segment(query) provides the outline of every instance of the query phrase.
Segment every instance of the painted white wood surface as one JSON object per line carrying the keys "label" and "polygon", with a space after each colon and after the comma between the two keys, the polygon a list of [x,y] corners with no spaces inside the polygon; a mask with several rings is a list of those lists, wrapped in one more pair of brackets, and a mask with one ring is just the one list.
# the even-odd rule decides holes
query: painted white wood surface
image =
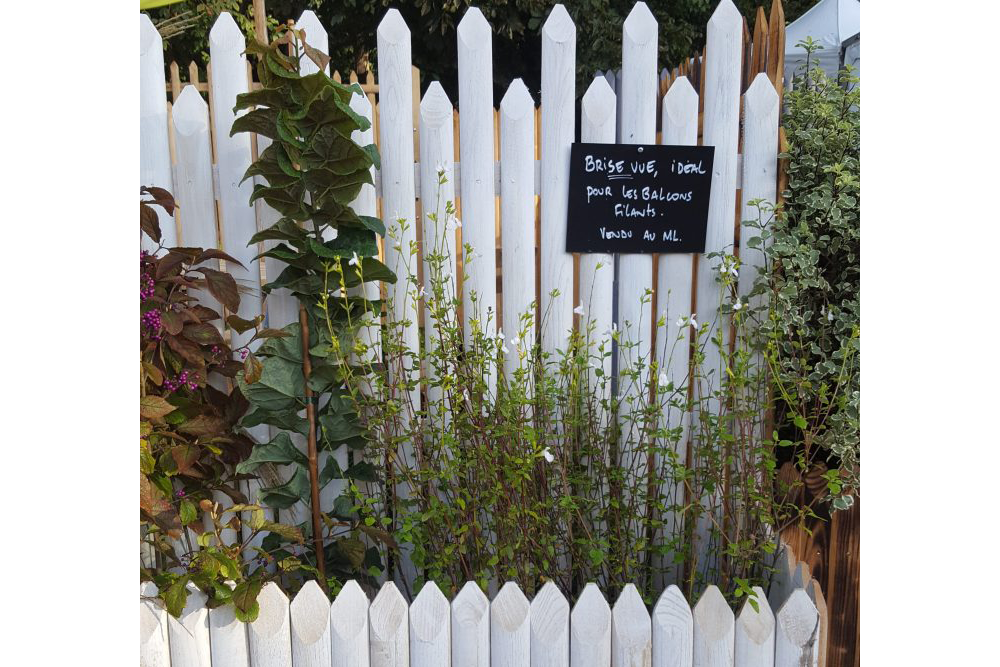
{"label": "painted white wood surface", "polygon": [[792,581],[797,566],[797,562],[790,548],[783,541],[780,545],[774,565],[775,571],[772,575],[767,597],[768,603],[775,614],[788,598],[794,588]]}
{"label": "painted white wood surface", "polygon": [[451,607],[451,636],[453,661],[457,665],[477,667],[485,667],[490,664],[490,601],[476,583],[470,581],[465,584],[453,601]]}
{"label": "painted white wood surface", "polygon": [[819,616],[815,606],[803,588],[796,588],[777,612],[776,617],[775,648],[775,666],[780,667],[818,667],[819,648],[818,644],[819,632]]}
{"label": "painted white wood surface", "polygon": [[[692,315],[692,272],[693,254],[664,254],[658,257],[657,300],[658,318],[662,318],[663,326],[656,326],[656,356],[659,367],[657,381],[659,399],[664,405],[661,415],[661,427],[667,429],[681,428],[680,439],[672,445],[679,464],[685,465],[688,444],[690,414],[685,408],[669,404],[675,402],[686,403],[689,378],[689,356],[692,327],[688,318]],[[673,83],[663,99],[661,110],[662,145],[698,145],[698,95],[686,77],[681,77]],[[682,507],[685,503],[683,483],[673,476],[666,476],[662,491],[668,499],[668,504]],[[682,528],[683,514],[669,509],[664,512],[665,534],[678,534]],[[675,583],[680,579],[677,567],[668,555],[660,564],[666,569],[660,581],[661,585]],[[663,469],[662,454],[657,454],[657,469]],[[667,390],[661,378],[674,389]]]}
{"label": "painted white wood surface", "polygon": [[[249,90],[244,36],[230,14],[222,12],[209,33],[209,44],[212,68],[212,117],[215,139],[223,249],[242,264],[243,268],[228,263],[226,269],[247,292],[242,294],[238,316],[251,320],[262,312],[259,264],[254,258],[259,252],[258,247],[248,247],[248,241],[256,231],[256,217],[249,201],[253,188],[251,179],[241,182],[252,161],[250,134],[241,132],[230,137],[230,129],[237,116],[232,110],[238,95]],[[243,346],[252,336],[252,331],[241,334],[232,331],[233,347]]]}
{"label": "painted white wood surface", "polygon": [[506,582],[492,602],[490,609],[490,650],[491,658],[488,664],[494,667],[530,667],[530,603],[515,582]]}
{"label": "painted white wood surface", "polygon": [[[722,299],[721,286],[717,281],[722,257],[708,258],[708,254],[717,252],[734,253],[735,197],[737,182],[737,155],[738,151],[743,18],[730,0],[721,0],[707,26],[703,124],[703,145],[715,147],[706,237],[705,253],[699,256],[696,282],[697,320],[700,327],[708,327],[700,335],[698,346],[704,353],[699,379],[695,384],[695,397],[703,399],[700,409],[714,415],[720,415],[722,408],[714,393],[720,390],[724,374],[721,351],[713,339],[721,331],[723,347],[728,346],[730,317],[718,313]],[[704,516],[696,528],[696,549],[698,562],[709,568],[712,564],[707,555],[710,521]]]}
{"label": "painted white wood surface", "polygon": [[542,29],[541,114],[541,183],[540,290],[541,336],[543,353],[555,354],[556,350],[566,348],[573,322],[573,256],[566,252],[566,224],[571,146],[575,136],[575,69],[576,27],[563,5],[555,4]]}
{"label": "painted white wood surface", "polygon": [[[618,419],[622,430],[621,465],[639,480],[646,467],[646,458],[638,431],[641,426],[641,419],[638,413],[646,402],[645,396],[648,387],[652,332],[651,303],[644,295],[652,289],[652,255],[630,254],[618,257],[618,326],[621,341],[618,347],[618,393],[620,402]],[[655,144],[657,81],[657,24],[647,5],[641,1],[636,3],[623,24],[622,77],[621,144]],[[638,372],[638,378],[624,377],[627,372]],[[644,508],[635,508],[635,515],[644,514]],[[631,502],[626,494],[624,502]]]}
{"label": "painted white wood surface", "polygon": [[570,611],[568,602],[562,593],[552,581],[547,581],[536,594],[530,605],[531,667],[566,667],[570,664],[569,645],[569,629]]}
{"label": "painted white wood surface", "polygon": [[[585,311],[579,323],[581,334],[587,336],[590,331],[590,340],[593,344],[591,355],[601,355],[602,340],[604,358],[594,361],[594,366],[590,370],[590,386],[594,392],[601,386],[601,380],[597,375],[597,365],[602,369],[605,378],[610,378],[612,371],[612,345],[610,334],[613,321],[614,255],[601,253],[581,253],[580,258],[579,301]],[[616,143],[616,100],[614,91],[604,77],[595,77],[581,101],[581,141],[585,143]],[[603,414],[600,422],[605,423]],[[607,387],[610,392],[610,382]]]}
{"label": "painted white wood surface", "polygon": [[[188,247],[216,248],[220,246],[217,232],[215,203],[212,185],[212,163],[208,105],[193,85],[185,85],[173,106],[172,117],[176,160],[174,190],[174,196],[184,220],[184,242]],[[221,304],[206,290],[198,290],[197,294],[198,302],[222,314]],[[211,260],[204,265],[218,269],[218,260]]]}
{"label": "painted white wood surface", "polygon": [[[295,24],[296,29],[305,31],[305,43],[329,56],[329,42],[328,33],[313,10],[304,10]],[[304,76],[318,72],[319,68],[317,64],[305,54],[304,49],[300,56],[300,74]],[[329,64],[322,69],[326,74],[330,75]]]}
{"label": "painted white wood surface", "polygon": [[448,601],[434,582],[430,581],[423,586],[410,607],[409,618],[410,664],[414,667],[448,667],[451,663],[451,647],[450,632],[451,628],[450,609]]}
{"label": "painted white wood surface", "polygon": [[[739,130],[741,58],[743,19],[731,0],[721,0],[707,26],[704,103],[703,145],[715,147],[707,229],[705,254],[699,257],[697,276],[698,324],[711,326],[699,341],[705,352],[703,372],[711,375],[700,383],[700,395],[707,397],[721,386],[721,353],[711,339],[715,331],[721,328],[724,345],[728,340],[728,317],[719,316],[720,286],[716,281],[722,258],[707,259],[707,254],[715,252],[733,253],[735,214],[735,195],[737,183],[737,157]],[[720,410],[717,399],[710,399],[708,403],[715,415]]]}
{"label": "painted white wood surface", "polygon": [[170,667],[170,661],[167,624],[167,612],[156,600],[148,599],[140,599],[144,596],[151,598],[158,594],[158,588],[151,582],[144,582],[140,588],[139,626],[140,632],[140,667]]}
{"label": "painted white wood surface", "polygon": [[634,584],[629,583],[623,589],[612,610],[612,667],[651,667],[652,646],[651,625],[650,616],[643,601]]}
{"label": "painted white wood surface", "polygon": [[369,640],[369,601],[366,594],[354,580],[350,580],[343,587],[331,605],[330,617],[331,635],[331,645],[333,658],[332,667],[354,667],[358,665],[368,665],[370,661]]}
{"label": "painted white wood surface", "polygon": [[612,639],[612,617],[611,608],[596,584],[588,582],[573,608],[571,616],[570,664],[576,667],[609,667],[611,663]]}
{"label": "painted white wood surface", "polygon": [[679,588],[675,585],[670,585],[661,594],[654,608],[652,616],[652,638],[653,642],[652,661],[653,667],[691,667],[693,660],[693,616],[687,601]]}
{"label": "painted white wood surface", "polygon": [[289,612],[290,617],[292,658],[294,667],[328,667],[331,663],[332,657],[331,652],[330,603],[326,595],[315,580],[310,580],[302,588],[291,602]]}
{"label": "painted white wood surface", "polygon": [[[446,213],[448,201],[455,205],[456,176],[454,166],[454,138],[453,105],[439,82],[433,80],[421,100],[419,125],[420,147],[420,188],[423,240],[422,249],[424,290],[429,298],[433,294],[431,277],[432,271],[428,256],[440,257],[440,276],[445,300],[457,297],[456,284],[457,265],[456,220]],[[429,351],[425,358],[424,375],[429,381],[437,376],[436,370],[428,359],[439,344],[438,329],[429,306],[425,304],[425,349]],[[429,403],[435,411],[440,407],[443,394],[441,387],[428,384],[427,389]],[[442,418],[447,419],[449,414],[445,410]]]}
{"label": "painted white wood surface", "polygon": [[408,667],[410,660],[409,652],[408,609],[406,601],[393,582],[384,583],[369,608],[370,655],[371,667]]}
{"label": "painted white wood surface", "polygon": [[258,616],[247,628],[250,662],[253,667],[292,667],[292,657],[289,600],[277,583],[271,581],[264,585],[258,597],[258,602],[260,609]]}
{"label": "painted white wood surface", "polygon": [[[520,336],[520,332],[525,326],[521,318],[527,315],[531,317],[526,338],[531,342],[535,329],[535,255],[535,207],[534,186],[535,108],[531,95],[521,79],[515,79],[510,85],[500,105],[500,170],[501,182],[500,195],[501,215],[503,316],[502,329],[508,341]],[[509,350],[504,356],[504,372],[509,382],[513,379],[514,372],[521,364],[519,352],[512,344],[504,344]],[[525,359],[525,364],[530,366],[530,360]]]}
{"label": "painted white wood surface", "polygon": [[209,610],[209,622],[211,653],[211,663],[213,667],[249,667],[250,663],[246,624],[237,620],[233,605],[228,604]]}
{"label": "painted white wood surface", "polygon": [[[494,335],[497,329],[496,272],[496,233],[494,175],[494,133],[492,55],[492,29],[478,8],[469,7],[457,28],[460,122],[460,192],[462,216],[462,244],[472,248],[471,254],[463,250],[463,315],[466,346],[471,344],[473,321],[486,335]],[[491,367],[488,377],[488,385],[491,393],[495,392],[496,372]]]}
{"label": "painted white wood surface", "polygon": [[[749,205],[752,200],[762,199],[772,206],[776,204],[777,190],[778,127],[780,112],[780,100],[767,75],[762,73],[757,75],[744,96],[744,136],[742,177],[741,222],[749,220],[768,222],[768,213]],[[754,283],[764,266],[764,255],[761,248],[749,248],[750,239],[759,236],[760,230],[742,225],[740,239],[740,253],[739,294],[745,298],[751,291]]]}
{"label": "painted white wood surface", "polygon": [[767,602],[763,589],[759,587],[752,587],[756,594],[757,611],[747,599],[736,618],[735,631],[735,667],[775,667],[775,618]]}
{"label": "painted white wood surface", "polygon": [[[166,88],[162,38],[146,13],[140,14],[140,185],[161,187],[173,193],[174,187],[172,179],[168,127],[168,111],[165,93]],[[169,247],[178,245],[178,237],[173,219],[158,207],[153,207],[159,218],[162,245]],[[141,248],[151,251],[156,245],[143,235]]]}
{"label": "painted white wood surface", "polygon": [[732,611],[718,588],[714,585],[709,585],[693,610],[693,667],[732,667],[734,663],[735,619]]}
{"label": "painted white wood surface", "polygon": [[212,667],[208,617],[209,610],[205,607],[206,596],[192,584],[188,584],[189,595],[179,618],[167,615],[170,662],[170,667]]}
{"label": "painted white wood surface", "polygon": [[[416,240],[412,91],[411,34],[397,9],[389,9],[377,30],[379,84],[380,88],[379,123],[383,219],[387,232],[384,243],[385,264],[396,274],[396,282],[386,287],[389,303],[386,314],[387,322],[393,329],[393,335],[401,334],[401,341],[408,349],[419,350],[419,336],[415,281],[418,257],[409,253]],[[390,382],[396,387],[419,376],[419,368],[408,358],[402,362],[404,367],[390,369]],[[403,401],[404,419],[413,417],[408,406],[420,406],[419,390],[415,387]],[[402,576],[408,581],[415,579],[415,569],[405,549],[401,559]],[[412,442],[404,442],[400,446],[403,465],[413,466]],[[408,491],[402,483],[396,490],[403,498],[408,497]]]}

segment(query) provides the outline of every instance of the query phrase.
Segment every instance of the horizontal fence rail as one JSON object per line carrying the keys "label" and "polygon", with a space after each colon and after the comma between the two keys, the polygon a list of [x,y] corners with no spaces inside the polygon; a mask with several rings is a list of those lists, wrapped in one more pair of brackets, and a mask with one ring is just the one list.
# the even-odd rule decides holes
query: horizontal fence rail
{"label": "horizontal fence rail", "polygon": [[[407,667],[560,665],[570,667],[819,667],[820,613],[807,589],[792,588],[775,609],[759,587],[735,616],[717,587],[711,585],[692,608],[676,586],[669,586],[650,609],[633,585],[626,586],[612,606],[595,584],[588,584],[573,608],[555,585],[548,582],[530,602],[515,583],[506,583],[491,603],[475,583],[468,583],[451,602],[433,582],[425,584],[409,606],[393,582],[386,582],[372,600],[354,580],[347,582],[331,604],[315,582],[308,582],[291,601],[274,582],[266,584],[259,596],[259,614],[252,623],[237,622],[230,605],[207,610],[204,596],[194,588],[179,619],[172,618],[148,596],[140,599],[140,667]],[[142,595],[155,595],[155,586],[145,583]]]}

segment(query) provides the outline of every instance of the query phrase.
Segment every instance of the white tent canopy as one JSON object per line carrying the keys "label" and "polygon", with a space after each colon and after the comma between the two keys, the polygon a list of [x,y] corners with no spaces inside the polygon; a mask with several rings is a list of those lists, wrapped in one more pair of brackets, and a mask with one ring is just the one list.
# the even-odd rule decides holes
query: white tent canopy
{"label": "white tent canopy", "polygon": [[849,42],[852,50],[852,58],[847,60],[860,70],[859,42],[860,26],[860,0],[822,0],[795,21],[786,27],[785,72],[787,81],[806,64],[806,50],[795,45],[809,36],[823,48],[814,53],[813,57],[829,76],[835,76],[841,65],[842,48]]}

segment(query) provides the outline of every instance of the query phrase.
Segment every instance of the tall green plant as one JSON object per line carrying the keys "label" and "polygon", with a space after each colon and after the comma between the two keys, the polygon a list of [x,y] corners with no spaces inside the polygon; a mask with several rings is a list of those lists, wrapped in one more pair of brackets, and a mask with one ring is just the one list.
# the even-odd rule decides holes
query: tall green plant
{"label": "tall green plant", "polygon": [[[354,508],[361,503],[357,482],[374,480],[372,465],[359,458],[366,441],[351,402],[345,400],[345,364],[332,350],[349,345],[362,314],[382,306],[346,292],[366,281],[394,281],[394,274],[378,261],[377,235],[384,234],[384,225],[377,218],[357,215],[350,206],[365,184],[372,184],[371,167],[380,164],[375,145],[359,146],[351,137],[353,132],[367,129],[371,124],[349,107],[352,94],[362,94],[359,86],[343,86],[322,72],[302,76],[298,66],[303,52],[323,68],[325,56],[306,44],[303,32],[284,27],[270,46],[252,42],[247,50],[256,56],[260,89],[239,96],[234,110],[252,109],[233,122],[232,133],[253,132],[272,140],[244,177],[258,179],[249,203],[261,200],[282,216],[275,224],[251,237],[250,244],[267,242],[270,247],[261,255],[283,261],[288,266],[262,289],[269,295],[279,288],[287,289],[300,303],[300,319],[282,328],[288,336],[269,340],[247,357],[238,384],[252,406],[242,425],[269,424],[276,435],[270,442],[257,446],[239,470],[247,473],[263,465],[284,465],[289,472],[281,484],[261,489],[260,500],[272,508],[287,509],[301,501],[313,517],[300,526],[314,546],[314,554],[301,554],[303,569],[320,575],[321,584],[334,588],[347,577],[363,578],[380,572],[379,554],[362,537],[388,537]],[[318,507],[319,489],[338,479],[347,479],[346,490],[330,507]],[[317,453],[344,449],[349,451],[348,461],[358,460],[343,470],[332,455],[320,471]],[[303,436],[309,441],[306,455],[293,442]]]}

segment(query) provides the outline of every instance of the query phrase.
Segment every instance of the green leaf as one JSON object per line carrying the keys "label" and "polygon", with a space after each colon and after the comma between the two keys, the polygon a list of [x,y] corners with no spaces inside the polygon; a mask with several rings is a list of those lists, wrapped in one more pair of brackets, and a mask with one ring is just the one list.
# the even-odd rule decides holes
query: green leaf
{"label": "green leaf", "polygon": [[179,515],[180,513],[180,518],[183,525],[187,525],[194,521],[198,518],[198,513],[194,503],[187,499],[181,500]]}
{"label": "green leaf", "polygon": [[286,509],[299,501],[308,502],[310,495],[310,486],[307,471],[302,467],[296,466],[292,477],[284,484],[274,487],[260,490],[259,497],[264,504],[270,507],[280,509]]}
{"label": "green leaf", "polygon": [[320,488],[324,487],[331,481],[335,479],[343,479],[344,475],[339,464],[334,456],[329,456],[326,463],[320,472],[318,481]]}
{"label": "green leaf", "polygon": [[244,580],[237,584],[233,591],[232,600],[238,620],[245,622],[253,622],[257,617],[259,613],[259,606],[257,598],[262,588],[263,583],[261,579]]}
{"label": "green leaf", "polygon": [[278,111],[270,108],[257,108],[235,119],[231,127],[230,137],[240,132],[250,132],[267,137],[276,141],[279,137],[276,122]]}
{"label": "green leaf", "polygon": [[306,456],[294,446],[287,432],[281,431],[269,442],[254,446],[249,457],[236,466],[236,474],[246,474],[254,472],[259,466],[265,463],[286,464],[294,463],[304,467],[309,464]]}
{"label": "green leaf", "polygon": [[188,575],[183,575],[174,581],[166,590],[162,595],[168,613],[178,619],[186,604],[188,593],[187,584],[189,579]]}
{"label": "green leaf", "polygon": [[366,461],[362,461],[354,464],[345,471],[344,476],[349,479],[372,482],[377,480],[377,476],[376,469],[372,463]]}

